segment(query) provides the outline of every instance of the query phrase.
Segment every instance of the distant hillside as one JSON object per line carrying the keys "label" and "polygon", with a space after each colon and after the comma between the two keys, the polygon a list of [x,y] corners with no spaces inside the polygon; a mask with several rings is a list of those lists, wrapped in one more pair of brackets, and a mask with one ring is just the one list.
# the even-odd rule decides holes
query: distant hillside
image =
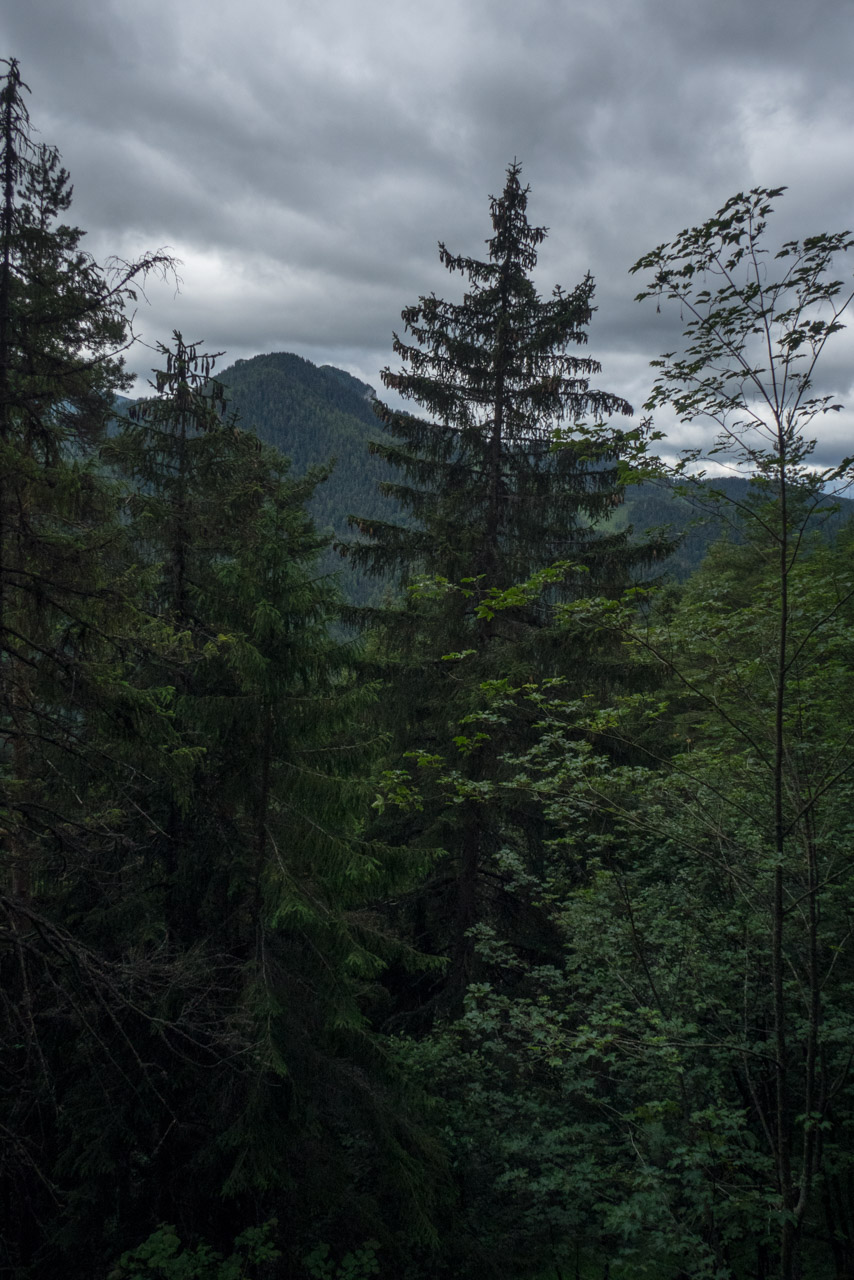
{"label": "distant hillside", "polygon": [[[318,366],[292,353],[274,353],[237,361],[216,376],[226,388],[230,404],[239,413],[242,425],[291,458],[297,476],[318,464],[335,463],[331,476],[317,488],[309,509],[320,529],[330,531],[336,540],[347,541],[355,537],[346,520],[349,514],[372,516],[382,520],[396,519],[397,506],[378,492],[378,483],[389,478],[387,466],[369,453],[368,442],[384,435],[373,409],[374,392],[371,387],[343,371],[328,365]],[[382,588],[373,581],[360,580],[342,557],[331,551],[325,560],[329,569],[340,575],[346,595],[363,603],[380,595]]]}
{"label": "distant hillside", "polygon": [[[651,528],[669,526],[673,532],[682,535],[679,545],[665,565],[669,576],[681,580],[687,578],[701,563],[709,547],[723,536],[740,539],[738,505],[748,499],[750,486],[748,479],[737,477],[724,477],[704,482],[690,498],[682,496],[666,481],[650,482],[628,487],[624,504],[616,511],[610,522],[610,528],[621,530],[631,525],[636,536]],[[811,521],[812,528],[828,537],[854,516],[854,500],[840,499],[836,512],[820,514]],[[704,497],[704,491],[722,491],[729,501],[718,504]]]}
{"label": "distant hillside", "polygon": [[368,385],[332,366],[318,367],[297,355],[276,353],[241,360],[218,374],[233,408],[239,412],[242,424],[291,458],[296,474],[302,474],[313,465],[336,461],[332,476],[318,488],[311,510],[320,528],[331,528],[337,538],[348,538],[347,516],[350,512],[388,517],[393,506],[377,492],[377,486],[387,468],[368,453],[368,442],[383,433],[372,407],[374,392]]}
{"label": "distant hillside", "polygon": [[[382,437],[382,428],[371,407],[375,392],[368,385],[332,366],[317,366],[294,354],[275,353],[238,361],[218,375],[244,425],[291,458],[297,474],[333,458],[337,461],[331,477],[319,487],[310,509],[320,528],[331,530],[336,539],[347,540],[353,536],[347,524],[348,513],[374,516],[382,521],[401,518],[395,504],[377,491],[380,481],[395,478],[384,463],[368,454],[368,441]],[[675,578],[684,579],[699,565],[710,545],[728,531],[727,519],[706,513],[661,482],[628,487],[625,503],[615,512],[608,526],[619,530],[631,525],[639,538],[646,529],[666,525],[685,536],[665,570]],[[373,581],[356,581],[346,562],[330,552],[328,566],[342,575],[342,584],[349,597],[362,601],[381,595],[382,588]],[[732,478],[713,482],[737,501],[747,496],[747,480]],[[828,531],[852,516],[854,502],[842,501],[839,513],[823,522]]]}

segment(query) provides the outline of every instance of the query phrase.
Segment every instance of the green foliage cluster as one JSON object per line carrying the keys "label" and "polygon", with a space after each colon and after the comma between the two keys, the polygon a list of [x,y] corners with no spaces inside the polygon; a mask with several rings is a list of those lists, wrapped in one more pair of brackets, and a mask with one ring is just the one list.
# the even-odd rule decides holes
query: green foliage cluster
{"label": "green foliage cluster", "polygon": [[[854,544],[840,512],[852,465],[815,466],[816,432],[838,399],[815,390],[816,366],[853,298],[836,266],[854,242],[847,233],[818,235],[765,252],[766,224],[780,190],[744,193],[637,264],[648,295],[678,304],[686,326],[680,346],[660,359],[647,405],[714,428],[712,445],[669,470],[651,455],[655,424],[614,425],[630,406],[594,385],[600,368],[583,349],[592,315],[593,279],[542,299],[530,278],[546,231],[530,224],[518,163],[509,167],[483,260],[439,252],[467,286],[460,303],[427,296],[403,312],[402,368],[382,375],[423,417],[373,404],[369,389],[347,375],[281,354],[238,363],[218,381],[214,357],[174,333],[146,399],[128,403],[122,353],[132,336],[125,308],[146,272],[170,269],[161,253],[117,268],[94,263],[63,219],[71,194],[56,152],[34,142],[18,65],[8,61],[0,92],[0,1267],[11,1280],[427,1280],[636,1280],[848,1280],[854,1273],[854,979],[851,848],[854,799]],[[373,579],[360,608],[343,605],[315,519],[342,533],[330,454],[337,453],[354,503],[366,502],[347,556]],[[726,534],[687,581],[656,579],[673,540],[631,528],[667,523],[674,496]],[[735,480],[705,477],[704,460],[733,467]]]}
{"label": "green foliage cluster", "polygon": [[277,1225],[275,1219],[261,1226],[247,1229],[234,1240],[234,1252],[227,1258],[203,1242],[190,1249],[182,1249],[180,1239],[172,1225],[162,1225],[140,1246],[123,1254],[117,1265],[109,1274],[108,1280],[247,1280],[258,1265],[274,1262],[282,1254],[270,1241],[270,1235]]}
{"label": "green foliage cluster", "polygon": [[[512,1260],[506,1274],[523,1273],[525,1256],[562,1270],[598,1257],[601,1273],[728,1278],[847,1276],[852,1267],[850,940],[851,673],[854,666],[850,532],[826,546],[809,530],[833,513],[835,492],[850,482],[849,461],[821,471],[812,464],[817,423],[837,402],[812,392],[812,371],[853,296],[832,274],[851,237],[833,234],[786,245],[769,265],[762,237],[774,192],[754,191],[638,264],[687,316],[685,351],[663,356],[649,408],[665,403],[718,427],[711,453],[752,475],[748,488],[719,495],[740,537],[720,544],[682,591],[657,593],[634,585],[621,599],[581,599],[557,605],[567,640],[596,645],[616,636],[648,686],[597,696],[542,683],[489,685],[469,728],[491,735],[491,725],[514,714],[536,717],[537,741],[504,757],[510,776],[492,780],[483,802],[495,808],[508,787],[537,798],[556,833],[537,891],[562,941],[559,964],[526,966],[491,929],[476,934],[489,979],[470,986],[463,1015],[411,1050],[415,1068],[437,1075],[459,1161],[474,1173],[468,1239],[484,1242],[488,1254]],[[679,467],[685,492],[708,506],[710,491],[692,453]],[[467,788],[459,770],[446,770],[440,781],[450,802]]]}

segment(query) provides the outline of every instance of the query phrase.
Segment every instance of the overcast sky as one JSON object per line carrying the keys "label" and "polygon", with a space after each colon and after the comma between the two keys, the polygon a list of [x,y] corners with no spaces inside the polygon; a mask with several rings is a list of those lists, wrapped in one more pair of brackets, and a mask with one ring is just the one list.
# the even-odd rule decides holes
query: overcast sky
{"label": "overcast sky", "polygon": [[[463,285],[437,263],[437,240],[459,253],[480,254],[489,231],[488,194],[501,192],[507,163],[517,156],[530,187],[529,218],[550,228],[537,271],[539,288],[572,287],[588,270],[596,277],[598,310],[590,331],[590,352],[605,365],[600,385],[640,405],[650,390],[649,362],[672,338],[672,319],[632,300],[640,284],[627,270],[642,253],[715,212],[731,193],[757,185],[789,187],[772,224],[780,238],[854,226],[854,0],[373,0],[26,0],[10,0],[0,15],[0,54],[18,57],[41,139],[58,147],[75,185],[73,220],[88,231],[88,248],[99,258],[168,246],[181,261],[182,291],[153,286],[137,325],[150,343],[177,328],[233,359],[281,349],[343,367],[378,388],[402,308],[429,291],[457,298]],[[841,341],[827,372],[854,411],[852,344]],[[835,422],[835,443],[847,452],[854,412]],[[150,366],[150,353],[139,350],[133,367]]]}

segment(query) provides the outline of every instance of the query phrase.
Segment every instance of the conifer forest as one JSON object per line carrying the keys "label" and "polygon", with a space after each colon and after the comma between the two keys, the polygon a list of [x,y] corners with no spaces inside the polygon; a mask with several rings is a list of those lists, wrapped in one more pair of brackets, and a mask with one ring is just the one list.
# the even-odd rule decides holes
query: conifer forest
{"label": "conifer forest", "polygon": [[[532,278],[545,231],[528,218],[536,200],[515,160],[485,210],[481,258],[439,245],[450,297],[406,298],[383,378],[389,403],[342,371],[274,354],[234,365],[179,332],[158,350],[148,395],[135,398],[124,360],[145,281],[175,271],[167,253],[98,263],[84,250],[59,152],[35,129],[36,108],[13,58],[0,69],[0,1278],[17,1280],[854,1280],[854,528],[848,515],[853,458],[819,465],[821,433],[840,409],[825,357],[852,303],[851,233],[811,227],[781,243],[773,218],[784,189],[754,188],[652,250],[633,266],[639,327],[665,313],[682,337],[654,363],[643,408],[610,392],[597,358],[593,275],[541,296]],[[676,456],[660,423],[694,424],[703,446]]]}

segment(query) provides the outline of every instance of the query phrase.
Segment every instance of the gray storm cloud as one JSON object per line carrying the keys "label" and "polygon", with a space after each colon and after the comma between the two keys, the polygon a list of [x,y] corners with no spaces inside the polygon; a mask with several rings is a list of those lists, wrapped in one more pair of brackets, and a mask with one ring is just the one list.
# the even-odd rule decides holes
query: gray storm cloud
{"label": "gray storm cloud", "polygon": [[[529,215],[550,228],[537,276],[544,293],[557,283],[570,287],[589,269],[598,282],[590,349],[604,364],[603,384],[639,403],[651,383],[647,362],[672,340],[679,318],[636,306],[628,269],[641,253],[714,212],[731,193],[757,184],[790,186],[778,216],[781,237],[854,225],[854,184],[850,173],[854,96],[850,75],[854,14],[847,0],[822,0],[808,7],[790,0],[537,0],[522,8],[501,0],[426,3],[324,0],[312,7],[252,0],[238,7],[220,0],[143,0],[131,7],[116,0],[31,0],[0,17],[0,53],[17,56],[32,93],[30,112],[44,139],[57,145],[76,185],[73,213],[96,257],[168,245],[182,261],[183,291],[154,286],[137,322],[150,342],[178,328],[236,357],[280,348],[344,366],[374,385],[391,357],[390,336],[402,308],[423,293],[458,294],[460,287],[437,263],[436,242],[477,255],[489,229],[487,196],[502,188],[505,164],[517,156],[532,187]],[[833,373],[847,382],[850,359],[834,356]],[[152,362],[142,349],[133,358],[140,371]]]}

